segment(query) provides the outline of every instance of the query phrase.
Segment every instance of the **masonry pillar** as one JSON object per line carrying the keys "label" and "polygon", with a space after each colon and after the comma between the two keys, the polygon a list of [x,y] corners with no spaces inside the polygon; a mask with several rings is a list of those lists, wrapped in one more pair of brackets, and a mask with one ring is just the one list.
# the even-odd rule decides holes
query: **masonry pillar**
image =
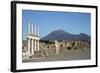
{"label": "masonry pillar", "polygon": [[34,55],[34,40],[32,38],[32,45],[31,52],[32,50],[32,55]]}
{"label": "masonry pillar", "polygon": [[28,54],[30,57],[30,47],[31,49],[30,44],[30,39],[28,37]]}
{"label": "masonry pillar", "polygon": [[34,49],[36,52],[36,38],[34,41],[35,45],[34,44]]}
{"label": "masonry pillar", "polygon": [[39,39],[37,42],[37,46],[38,52],[40,50],[39,47]]}
{"label": "masonry pillar", "polygon": [[56,53],[56,54],[60,54],[59,53],[58,41],[55,41]]}

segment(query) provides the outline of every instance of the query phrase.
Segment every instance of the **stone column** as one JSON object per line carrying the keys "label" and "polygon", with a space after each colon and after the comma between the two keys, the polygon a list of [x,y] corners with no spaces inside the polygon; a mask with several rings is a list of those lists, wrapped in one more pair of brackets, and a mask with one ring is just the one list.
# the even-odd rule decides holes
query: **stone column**
{"label": "stone column", "polygon": [[34,32],[33,23],[31,26],[31,32],[33,35]]}
{"label": "stone column", "polygon": [[34,46],[35,48],[34,49],[36,52],[36,38],[34,41],[35,45]]}
{"label": "stone column", "polygon": [[38,52],[40,50],[39,47],[39,40],[37,40],[37,46]]}
{"label": "stone column", "polygon": [[33,38],[31,44],[32,42],[31,46],[32,44],[31,51],[33,56],[34,54],[34,41]]}
{"label": "stone column", "polygon": [[33,48],[35,52],[35,38],[33,41]]}
{"label": "stone column", "polygon": [[37,38],[36,40],[36,52],[37,50]]}
{"label": "stone column", "polygon": [[39,27],[37,27],[37,36],[39,36]]}
{"label": "stone column", "polygon": [[59,53],[58,41],[55,41],[56,53],[56,54],[60,54]]}
{"label": "stone column", "polygon": [[34,33],[34,35],[38,34],[36,32],[36,25],[34,25],[34,30],[35,28]]}
{"label": "stone column", "polygon": [[32,55],[32,38],[30,41],[30,55]]}
{"label": "stone column", "polygon": [[36,27],[33,23],[32,25],[32,34],[35,35],[36,35]]}
{"label": "stone column", "polygon": [[29,21],[28,26],[28,33],[29,35],[31,31],[30,28],[31,30],[30,26],[31,26]]}
{"label": "stone column", "polygon": [[30,57],[30,47],[31,49],[30,44],[30,39],[28,37],[28,54]]}
{"label": "stone column", "polygon": [[38,40],[36,38],[36,51],[38,51]]}

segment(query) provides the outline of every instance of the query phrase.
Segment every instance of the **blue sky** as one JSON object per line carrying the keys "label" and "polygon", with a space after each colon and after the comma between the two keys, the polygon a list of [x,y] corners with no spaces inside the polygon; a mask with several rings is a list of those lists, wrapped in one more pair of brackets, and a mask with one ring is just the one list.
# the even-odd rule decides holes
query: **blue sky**
{"label": "blue sky", "polygon": [[65,31],[73,34],[77,34],[84,33],[90,35],[90,28],[91,20],[90,22],[91,18],[91,14],[90,13],[86,13],[72,12],[63,12],[47,11],[43,11],[27,10],[23,10],[22,13],[22,34],[23,38],[25,38],[27,34],[27,29],[28,23],[29,21],[34,24],[38,26],[39,26],[40,30],[40,37],[44,37],[45,36],[51,32],[55,30],[61,29],[65,30]]}

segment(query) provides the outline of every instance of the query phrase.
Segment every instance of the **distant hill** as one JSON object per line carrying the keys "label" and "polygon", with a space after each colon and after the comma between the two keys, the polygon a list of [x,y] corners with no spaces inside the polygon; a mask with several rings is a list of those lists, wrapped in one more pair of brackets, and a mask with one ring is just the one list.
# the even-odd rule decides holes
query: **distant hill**
{"label": "distant hill", "polygon": [[55,31],[54,31],[45,36],[46,37],[41,38],[41,40],[64,40],[68,41],[73,40],[79,40],[90,41],[90,36],[89,36],[86,34],[82,33],[78,34],[79,35],[69,33],[63,30],[57,30]]}

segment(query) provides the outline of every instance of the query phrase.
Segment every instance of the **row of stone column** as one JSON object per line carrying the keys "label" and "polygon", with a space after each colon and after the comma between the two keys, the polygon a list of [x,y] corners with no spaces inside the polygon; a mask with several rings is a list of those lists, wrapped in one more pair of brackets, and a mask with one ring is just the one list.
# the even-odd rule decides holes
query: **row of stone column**
{"label": "row of stone column", "polygon": [[28,25],[28,34],[31,34],[39,36],[39,27],[34,24],[33,24],[29,22]]}
{"label": "row of stone column", "polygon": [[35,52],[38,51],[39,51],[39,40],[37,39],[32,39],[28,38],[28,51],[29,57],[31,55],[35,55]]}

